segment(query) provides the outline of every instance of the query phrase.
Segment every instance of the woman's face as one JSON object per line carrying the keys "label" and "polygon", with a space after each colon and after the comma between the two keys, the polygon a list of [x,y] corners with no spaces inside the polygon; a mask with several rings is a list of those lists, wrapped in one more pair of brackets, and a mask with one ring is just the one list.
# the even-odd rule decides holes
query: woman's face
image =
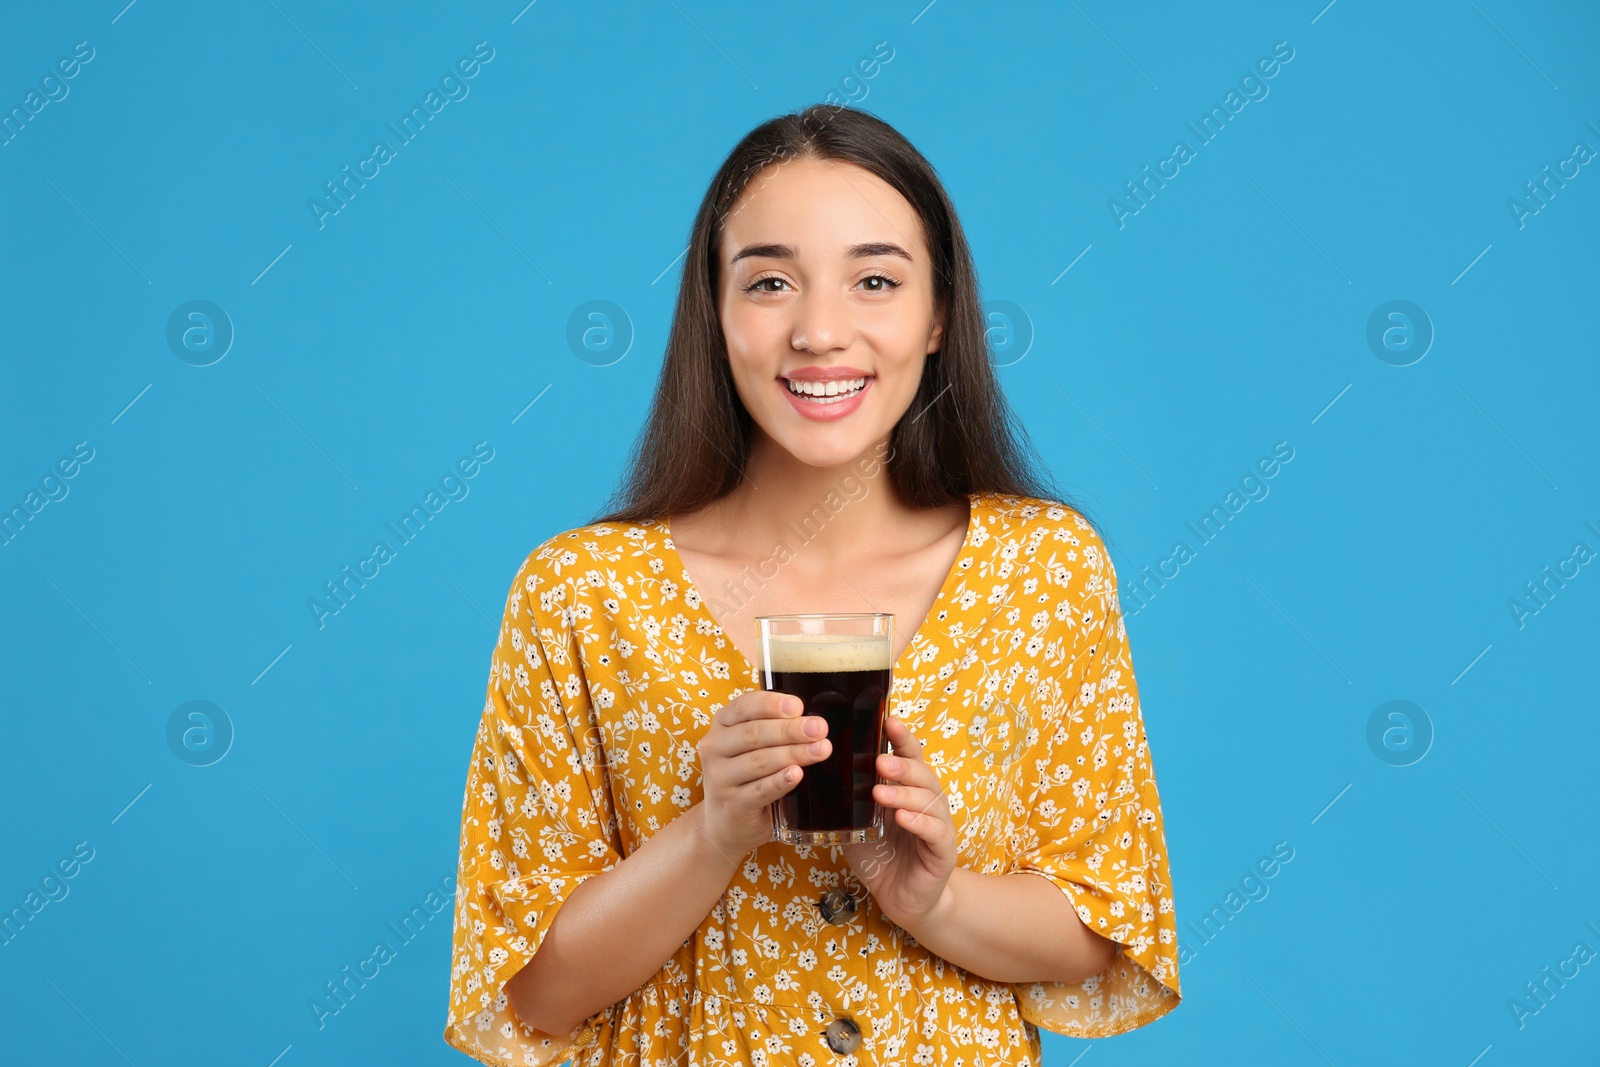
{"label": "woman's face", "polygon": [[[822,468],[848,464],[885,439],[912,403],[927,355],[940,349],[944,311],[935,308],[932,267],[918,215],[906,199],[880,178],[853,164],[802,159],[770,166],[752,180],[724,223],[718,302],[735,388],[759,429],[799,461]],[[809,393],[834,393],[812,399],[797,394],[795,383]]]}

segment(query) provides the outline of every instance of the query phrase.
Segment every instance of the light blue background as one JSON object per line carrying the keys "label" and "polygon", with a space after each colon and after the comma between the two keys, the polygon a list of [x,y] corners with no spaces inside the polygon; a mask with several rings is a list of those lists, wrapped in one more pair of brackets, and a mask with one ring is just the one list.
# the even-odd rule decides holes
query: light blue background
{"label": "light blue background", "polygon": [[[964,220],[988,300],[1020,307],[996,342],[1004,387],[1055,473],[1105,527],[1125,590],[1281,440],[1295,458],[1129,622],[1187,948],[1183,1006],[1152,1026],[1099,1042],[1045,1036],[1048,1064],[1536,1064],[1590,1062],[1600,1046],[1600,961],[1584,967],[1519,1026],[1507,1002],[1583,942],[1600,951],[1595,651],[1600,619],[1600,565],[1586,565],[1520,628],[1507,603],[1581,541],[1600,551],[1595,322],[1600,164],[1589,163],[1520,228],[1507,202],[1581,141],[1600,151],[1595,6],[1479,0],[1417,4],[1066,5],[622,3],[211,4],[113,1],[10,7],[0,18],[0,103],[9,111],[81,39],[96,56],[0,153],[4,381],[0,505],[11,508],[80,440],[95,457],[0,553],[5,613],[0,904],[9,911],[81,840],[96,854],[0,954],[8,1062],[98,1064],[466,1063],[443,1043],[451,930],[441,915],[320,1031],[306,1003],[455,868],[462,790],[500,609],[514,571],[533,545],[596,514],[642,421],[666,334],[690,221],[714,168],[749,127],[836,91],[897,125],[937,166]],[[320,630],[306,605],[481,439],[496,451],[469,489]],[[307,205],[480,40],[495,58],[322,230]],[[1107,204],[1283,40],[1295,58],[1120,230]],[[167,347],[168,316],[195,298],[220,304],[238,333],[225,359],[196,368]],[[1419,363],[1390,366],[1365,341],[1369,315],[1394,298],[1420,305],[1437,336]],[[235,734],[225,759],[195,768],[168,749],[167,720],[190,699],[223,707]],[[1435,736],[1419,763],[1391,766],[1367,743],[1368,718],[1395,698],[1420,706]],[[566,343],[568,316],[590,299],[620,305],[635,335],[627,356],[580,359]],[[1280,840],[1295,856],[1208,944],[1192,928]],[[870,81],[845,81],[880,40],[895,53]]]}

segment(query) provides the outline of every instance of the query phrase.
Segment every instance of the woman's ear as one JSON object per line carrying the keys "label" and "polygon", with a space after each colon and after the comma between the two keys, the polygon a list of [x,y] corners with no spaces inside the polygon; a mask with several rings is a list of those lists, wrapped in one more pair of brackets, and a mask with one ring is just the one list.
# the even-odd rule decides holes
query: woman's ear
{"label": "woman's ear", "polygon": [[945,304],[941,301],[935,306],[929,338],[926,349],[924,354],[931,355],[940,350],[942,343],[946,311]]}

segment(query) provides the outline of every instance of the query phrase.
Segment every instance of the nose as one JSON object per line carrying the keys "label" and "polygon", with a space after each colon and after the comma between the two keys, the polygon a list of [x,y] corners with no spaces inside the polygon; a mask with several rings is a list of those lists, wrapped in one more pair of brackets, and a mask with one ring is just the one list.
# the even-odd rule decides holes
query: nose
{"label": "nose", "polygon": [[823,288],[804,294],[794,305],[791,341],[793,347],[820,354],[848,347],[852,328],[846,298]]}

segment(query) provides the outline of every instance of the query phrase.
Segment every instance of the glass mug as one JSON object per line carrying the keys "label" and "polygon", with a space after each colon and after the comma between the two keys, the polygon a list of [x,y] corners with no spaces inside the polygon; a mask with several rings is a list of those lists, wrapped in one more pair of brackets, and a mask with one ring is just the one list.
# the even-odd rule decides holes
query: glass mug
{"label": "glass mug", "polygon": [[837,845],[877,841],[885,832],[883,810],[872,797],[877,782],[876,756],[888,750],[883,725],[892,680],[893,614],[878,613],[811,613],[760,616],[756,618],[758,666],[763,689],[798,696],[803,702],[802,714],[820,716],[828,723],[829,756],[801,767],[802,779],[772,805],[773,840],[802,845]]}

